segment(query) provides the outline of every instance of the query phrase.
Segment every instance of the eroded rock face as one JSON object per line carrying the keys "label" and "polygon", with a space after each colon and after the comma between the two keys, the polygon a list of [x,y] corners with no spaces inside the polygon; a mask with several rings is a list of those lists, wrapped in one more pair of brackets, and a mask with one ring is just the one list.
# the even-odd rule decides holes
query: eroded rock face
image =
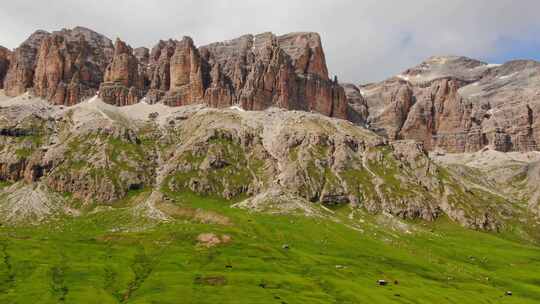
{"label": "eroded rock face", "polygon": [[150,56],[150,51],[148,48],[144,47],[140,47],[133,50],[134,57],[135,56],[136,57],[138,61],[141,66],[145,66],[149,64]]}
{"label": "eroded rock face", "polygon": [[181,41],[177,42],[174,53],[170,59],[170,87],[168,92],[163,100],[165,104],[173,106],[180,106],[203,102],[204,92],[202,61],[198,50],[194,45],[193,40],[189,37],[184,37]]}
{"label": "eroded rock face", "polygon": [[162,102],[171,106],[176,106],[203,103],[216,107],[242,106],[245,110],[261,110],[271,107],[318,112],[331,117],[347,118],[348,108],[345,92],[335,79],[329,80],[325,57],[319,35],[315,33],[295,33],[279,36],[270,33],[247,35],[228,41],[197,48],[190,37],[185,37],[181,40],[160,41],[151,51],[145,48],[133,49],[118,39],[114,47],[109,39],[87,29],[78,27],[73,29],[49,33],[40,30],[34,34],[14,52],[5,80],[6,94],[12,96],[19,95],[31,89],[39,96],[59,105],[74,105],[93,95],[99,90],[99,95],[105,102],[119,106],[137,103],[144,97],[147,103]]}
{"label": "eroded rock face", "polygon": [[159,101],[163,98],[170,87],[170,62],[171,58],[175,52],[177,41],[173,40],[166,41],[161,41],[151,49],[148,67],[146,71],[149,82],[149,90],[146,97],[146,101],[153,104]]}
{"label": "eroded rock face", "polygon": [[491,65],[465,57],[434,57],[416,67],[408,70],[398,76],[379,83],[362,87],[363,96],[367,102],[369,110],[368,122],[373,130],[392,139],[413,139],[422,141],[427,149],[431,150],[439,148],[451,152],[472,152],[490,146],[499,151],[529,151],[538,149],[540,126],[537,119],[540,109],[540,94],[536,88],[540,81],[540,64],[533,61],[515,61],[500,65]]}
{"label": "eroded rock face", "polygon": [[[208,108],[200,104],[174,109],[160,105],[139,104],[129,108],[112,106],[98,100],[71,108],[47,105],[44,101],[22,97],[0,110],[0,180],[20,183],[41,184],[58,193],[68,193],[87,204],[115,204],[133,190],[147,189],[157,193],[188,192],[231,199],[246,197],[258,198],[243,205],[256,210],[264,209],[269,197],[277,210],[305,209],[314,211],[313,204],[348,205],[376,214],[389,214],[408,219],[434,220],[445,214],[455,221],[473,229],[498,230],[514,212],[521,210],[509,199],[498,197],[495,191],[462,181],[463,177],[439,167],[428,158],[421,144],[411,141],[395,141],[390,144],[383,138],[366,129],[343,120],[330,118],[319,114],[278,109],[266,111],[244,111]],[[159,119],[146,114],[158,111]]]}
{"label": "eroded rock face", "polygon": [[17,96],[24,93],[33,86],[33,81],[37,54],[42,41],[51,34],[47,32],[43,31],[36,31],[24,42],[16,49],[14,51],[11,58],[9,68],[4,80],[4,87],[6,95],[11,96]]}
{"label": "eroded rock face", "polygon": [[138,62],[138,72],[140,76],[142,79],[143,84],[143,88],[147,89],[150,85],[150,77],[149,73],[150,67],[150,51],[148,48],[144,47],[140,47],[133,50],[133,55],[137,58]]}
{"label": "eroded rock face", "polygon": [[[219,68],[222,81],[226,86],[219,92],[228,100],[230,95],[233,104],[240,104],[245,110],[259,110],[274,106],[284,108],[318,112],[328,116],[346,118],[347,106],[345,93],[342,87],[335,81],[329,79],[324,54],[319,36],[314,33],[293,33],[282,36],[276,36],[271,33],[265,33],[257,35],[247,35],[225,42],[216,43],[201,47],[200,52],[212,71]],[[214,96],[216,91],[214,87],[210,96]]]}
{"label": "eroded rock face", "polygon": [[204,100],[206,104],[212,107],[221,108],[231,106],[233,103],[234,94],[231,85],[226,80],[222,72],[221,68],[219,64],[215,64],[212,68],[210,76],[211,80],[210,86],[205,90]]}
{"label": "eroded rock face", "polygon": [[301,74],[311,74],[316,75],[323,79],[328,79],[328,68],[327,70],[325,55],[322,46],[321,40],[319,35],[315,33],[291,33],[278,37],[279,46],[290,56],[296,73]]}
{"label": "eroded rock face", "polygon": [[3,82],[9,68],[9,64],[11,59],[11,51],[4,47],[0,46],[0,89],[3,89]]}
{"label": "eroded rock face", "polygon": [[365,99],[362,95],[360,89],[356,85],[352,84],[342,84],[343,89],[344,88],[348,105],[347,110],[347,120],[360,125],[365,125],[367,121],[369,114],[369,108],[367,103]]}
{"label": "eroded rock face", "polygon": [[86,42],[82,36],[80,40],[76,42],[71,42],[62,36],[57,34],[53,34],[44,40],[38,53],[37,62],[34,79],[34,93],[39,96],[51,101],[53,104],[64,105],[73,105],[78,103],[85,98],[95,95],[102,76],[99,66],[93,65],[89,59],[87,54],[92,54],[90,45]]}
{"label": "eroded rock face", "polygon": [[334,80],[329,79],[320,37],[314,33],[295,33],[277,37],[269,32],[255,36],[246,35],[236,39],[196,48],[191,38],[186,37],[180,41],[161,41],[151,50],[147,72],[150,85],[146,100],[150,104],[161,100],[166,104],[176,106],[203,102],[214,107],[227,107],[238,104],[247,110],[260,110],[272,107],[319,112],[328,116],[346,118],[347,112],[346,96],[342,87]]}
{"label": "eroded rock face", "polygon": [[100,87],[99,96],[107,103],[119,106],[129,105],[137,103],[143,97],[144,83],[144,78],[139,72],[139,62],[137,58],[133,53],[133,49],[121,40],[117,38],[115,45],[114,57],[111,63],[107,68],[105,72],[104,81]]}
{"label": "eroded rock face", "polygon": [[14,52],[12,64],[5,81],[6,94],[12,96],[19,95],[32,88],[35,95],[48,99],[54,104],[65,105],[74,105],[86,98],[94,95],[103,79],[103,72],[112,55],[112,44],[107,38],[88,29],[80,27],[50,33],[39,31],[35,33]]}

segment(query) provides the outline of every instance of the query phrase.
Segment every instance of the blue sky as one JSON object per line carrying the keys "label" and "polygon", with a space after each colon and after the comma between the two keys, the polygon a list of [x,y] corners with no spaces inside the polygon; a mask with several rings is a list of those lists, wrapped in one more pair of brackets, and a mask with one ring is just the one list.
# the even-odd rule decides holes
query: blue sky
{"label": "blue sky", "polygon": [[506,62],[510,60],[519,59],[531,59],[535,60],[540,61],[540,41],[535,39],[525,40],[521,40],[509,38],[501,37],[497,43],[499,51],[495,54],[484,57],[486,58],[481,58],[482,60],[491,62],[496,63],[502,63]]}
{"label": "blue sky", "polygon": [[426,58],[436,55],[463,55],[495,63],[519,58],[540,59],[540,1],[534,0],[349,0],[164,0],[157,1],[139,0],[50,0],[46,1],[19,0],[3,2],[0,8],[0,45],[14,48],[36,29],[54,30],[80,25],[96,30],[112,39],[119,37],[135,47],[142,46],[152,47],[159,39],[179,38],[185,35],[192,37],[197,45],[234,38],[243,34],[271,31],[280,34],[296,31],[315,31],[321,34],[326,53],[329,70],[343,81],[361,83],[381,80],[416,65]]}

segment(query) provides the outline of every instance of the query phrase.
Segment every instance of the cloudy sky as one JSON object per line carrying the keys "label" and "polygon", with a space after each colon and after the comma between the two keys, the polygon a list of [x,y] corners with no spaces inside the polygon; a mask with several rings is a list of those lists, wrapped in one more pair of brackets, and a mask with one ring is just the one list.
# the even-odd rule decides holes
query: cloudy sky
{"label": "cloudy sky", "polygon": [[246,33],[256,33],[270,31],[280,34],[295,31],[316,31],[321,33],[330,71],[344,81],[359,83],[381,80],[418,63],[431,55],[464,55],[496,63],[518,58],[540,59],[540,1],[536,0],[352,0],[158,0],[50,0],[46,1],[24,0],[4,0],[0,8],[0,44],[13,49],[36,29],[54,30],[79,25],[91,28],[113,39],[119,37],[134,46],[152,46],[161,38],[179,38],[185,35],[193,37],[197,45],[233,38]]}

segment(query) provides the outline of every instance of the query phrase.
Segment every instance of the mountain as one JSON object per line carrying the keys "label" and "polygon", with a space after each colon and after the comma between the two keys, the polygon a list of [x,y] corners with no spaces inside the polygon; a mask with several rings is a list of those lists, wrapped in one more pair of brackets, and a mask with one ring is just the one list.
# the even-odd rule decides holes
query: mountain
{"label": "mountain", "polygon": [[321,40],[315,33],[245,35],[232,40],[197,47],[190,37],[160,41],[152,48],[133,48],[119,38],[113,41],[89,29],[79,27],[53,32],[37,31],[13,51],[0,47],[0,298],[0,303],[117,303],[499,303],[537,303],[540,297],[537,281],[540,234],[540,152],[536,151],[538,101],[536,86],[539,64],[533,61],[515,61],[496,66],[463,57],[435,57],[383,82],[365,85],[343,84],[329,77]]}
{"label": "mountain", "polygon": [[179,294],[196,303],[222,302],[227,303],[272,303],[278,300],[296,303],[315,298],[322,303],[332,303],[336,298],[354,302],[369,298],[375,303],[399,302],[404,299],[424,303],[443,294],[453,299],[463,297],[463,304],[511,297],[520,303],[535,303],[539,293],[529,282],[540,267],[538,263],[538,207],[539,153],[505,153],[489,150],[467,155],[435,153],[429,156],[418,143],[411,141],[389,141],[369,130],[346,121],[313,113],[275,109],[263,111],[244,111],[237,107],[218,109],[199,104],[179,107],[142,103],[121,107],[106,104],[97,96],[73,106],[52,105],[46,100],[26,94],[14,98],[0,97],[0,298],[5,303],[27,303],[39,295],[43,303],[72,302],[126,303],[151,301],[175,303]]}
{"label": "mountain", "polygon": [[295,33],[279,36],[270,33],[247,35],[225,42],[220,42],[197,48],[191,38],[185,37],[181,40],[160,41],[151,51],[142,47],[135,50],[119,39],[114,44],[107,38],[86,28],[77,27],[54,32],[37,31],[10,55],[7,74],[0,73],[7,96],[17,96],[30,89],[37,95],[59,105],[73,105],[93,96],[97,91],[105,102],[120,106],[138,103],[142,99],[150,103],[161,101],[167,105],[176,106],[204,103],[217,107],[227,107],[237,103],[247,110],[260,110],[272,107],[319,112],[328,116],[346,118],[346,100],[343,88],[334,80],[329,79],[324,53],[319,35],[315,33]]}
{"label": "mountain", "polygon": [[16,96],[23,93],[32,88],[35,95],[45,98],[55,104],[72,105],[92,96],[103,79],[103,71],[111,59],[112,47],[110,40],[88,29],[78,27],[71,30],[64,30],[52,33],[38,31],[33,34],[15,50],[9,61],[9,68],[5,76],[4,83],[5,93],[10,96]]}
{"label": "mountain", "polygon": [[111,106],[95,98],[72,107],[51,106],[40,99],[14,98],[0,110],[2,149],[0,155],[0,179],[12,183],[35,185],[56,193],[66,193],[85,204],[111,204],[126,197],[132,190],[150,189],[162,198],[164,188],[174,192],[186,191],[227,200],[247,199],[242,205],[265,209],[264,204],[284,196],[308,206],[313,203],[359,207],[374,214],[384,212],[405,219],[421,219],[431,221],[445,215],[465,226],[478,229],[497,230],[504,226],[505,217],[516,210],[510,201],[500,199],[479,187],[465,185],[431,161],[418,143],[408,141],[387,143],[384,138],[344,120],[336,120],[316,114],[278,110],[264,112],[231,110],[214,110],[200,105],[174,108],[160,104],[150,105],[142,103],[124,107]]}
{"label": "mountain", "polygon": [[518,60],[499,65],[489,64],[468,58],[446,56],[448,57],[433,57],[419,65],[380,83],[365,85],[356,88],[362,92],[362,100],[349,96],[349,103],[362,107],[367,104],[369,115],[360,111],[355,121],[364,121],[374,130],[392,139],[412,139],[421,141],[428,150],[440,150],[452,152],[476,152],[488,146],[498,151],[536,151],[539,138],[538,122],[536,118],[540,109],[537,86],[540,69],[540,63],[534,61]]}
{"label": "mountain", "polygon": [[0,53],[0,79],[8,96],[17,96],[29,90],[57,105],[74,105],[98,93],[102,100],[110,104],[120,106],[136,104],[142,100],[148,103],[160,102],[172,106],[203,104],[219,108],[237,105],[247,110],[263,110],[271,107],[317,112],[330,117],[342,118],[366,126],[390,140],[410,139],[422,142],[427,150],[442,150],[452,152],[475,152],[487,146],[499,151],[536,151],[538,138],[536,117],[539,110],[536,87],[540,65],[533,61],[514,61],[501,65],[495,65],[464,57],[448,56],[433,57],[418,65],[382,82],[368,85],[338,84],[336,79],[330,80],[321,40],[318,34],[306,32],[293,33],[280,36],[269,33],[242,36],[232,40],[197,47],[189,36],[179,40],[160,41],[150,50],[144,47],[133,49],[119,38],[114,45],[111,40],[89,29],[77,27],[54,32],[37,31],[12,52],[4,48]]}

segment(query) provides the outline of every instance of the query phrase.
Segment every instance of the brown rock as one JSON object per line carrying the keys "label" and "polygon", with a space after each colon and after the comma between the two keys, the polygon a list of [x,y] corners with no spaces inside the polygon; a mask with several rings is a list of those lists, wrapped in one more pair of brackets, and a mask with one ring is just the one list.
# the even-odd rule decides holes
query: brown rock
{"label": "brown rock", "polygon": [[32,87],[36,95],[49,100],[54,104],[73,105],[90,96],[94,95],[103,78],[103,72],[112,52],[112,44],[107,38],[88,29],[80,27],[72,29],[64,29],[50,34],[43,31],[36,32],[15,51],[12,64],[5,81],[7,94],[12,96],[21,94]]}
{"label": "brown rock", "polygon": [[367,85],[362,87],[369,110],[368,122],[373,130],[392,139],[401,138],[422,141],[428,150],[439,148],[450,152],[474,152],[489,146],[499,151],[525,151],[538,150],[540,123],[536,118],[540,112],[537,87],[540,83],[540,66],[538,62],[522,60],[510,62],[500,66],[487,64],[467,57],[433,57],[416,67],[408,70],[398,76],[377,84]]}
{"label": "brown rock", "polygon": [[332,81],[320,78],[317,76],[305,78],[300,77],[301,88],[298,99],[301,104],[308,104],[308,111],[314,111],[330,117],[334,117],[344,119],[347,117],[347,102],[344,89],[338,84],[337,80]]}
{"label": "brown rock", "polygon": [[283,108],[296,108],[302,106],[295,104],[295,98],[297,94],[297,85],[293,67],[288,57],[283,50],[279,48],[275,39],[267,40],[267,45],[259,51],[254,64],[246,79],[245,85],[241,91],[240,102],[243,108],[247,110],[263,110],[270,107],[275,106]]}
{"label": "brown rock", "polygon": [[135,86],[141,87],[140,80],[138,73],[138,60],[133,54],[132,48],[119,39],[117,39],[115,45],[115,50],[112,62],[107,68],[105,73],[104,82],[114,82],[128,87]]}
{"label": "brown rock", "polygon": [[199,52],[195,47],[192,39],[188,37],[184,37],[181,41],[177,42],[175,51],[170,60],[170,88],[164,100],[165,105],[178,106],[202,102],[204,97],[204,91],[202,65],[202,61]]}
{"label": "brown rock", "polygon": [[9,68],[9,65],[11,57],[11,51],[4,47],[0,46],[0,89],[3,89],[3,82]]}
{"label": "brown rock", "polygon": [[[216,43],[199,48],[203,58],[211,67],[212,72],[217,64],[224,82],[230,88],[226,90],[232,91],[232,104],[241,104],[246,110],[263,110],[272,106],[291,109],[319,112],[326,115],[342,118],[346,118],[347,104],[344,90],[336,82],[329,79],[322,46],[318,34],[312,33],[294,33],[282,36],[276,36],[271,33],[265,33],[254,36],[247,35],[225,42]],[[215,96],[215,87],[208,95]],[[230,94],[225,94],[227,101]]]}
{"label": "brown rock", "polygon": [[414,103],[412,90],[407,83],[399,79],[395,79],[384,84],[382,91],[379,96],[382,108],[378,113],[373,115],[370,121],[372,127],[382,129],[384,130],[384,135],[393,140],[395,139],[399,139],[399,132],[404,124],[410,109]]}
{"label": "brown rock", "polygon": [[170,40],[166,42],[160,41],[152,50],[150,56],[150,64],[152,65],[153,71],[151,75],[151,89],[155,89],[164,91],[168,91],[170,87],[170,58],[174,55],[176,47],[177,41]]}
{"label": "brown rock", "polygon": [[291,33],[279,37],[279,44],[284,51],[291,57],[296,73],[301,74],[312,74],[317,75],[323,79],[328,79],[328,70],[326,65],[326,61],[319,34],[315,33]]}
{"label": "brown rock", "polygon": [[209,106],[219,108],[231,106],[233,101],[233,97],[232,88],[225,81],[222,74],[219,64],[215,64],[212,69],[211,74],[211,82],[210,86],[206,89],[204,99],[205,103]]}
{"label": "brown rock", "polygon": [[42,41],[51,34],[47,32],[39,30],[34,33],[14,51],[9,68],[4,80],[4,86],[6,95],[11,96],[17,96],[24,93],[33,86],[33,82],[34,72],[37,54]]}
{"label": "brown rock", "polygon": [[107,68],[105,74],[104,81],[101,85],[99,95],[105,103],[121,106],[135,104],[142,98],[144,87],[144,79],[139,73],[139,63],[133,52],[132,48],[119,39],[116,39],[114,57],[111,63]]}
{"label": "brown rock", "polygon": [[132,49],[121,41],[117,41],[114,51],[109,40],[87,29],[76,28],[53,33],[39,32],[35,34],[16,51],[6,81],[6,92],[10,95],[20,94],[31,88],[40,96],[50,100],[56,104],[72,105],[93,94],[100,88],[100,95],[106,103],[121,105],[137,103],[145,94],[146,102],[153,103],[160,101],[172,106],[176,106],[204,102],[213,107],[225,107],[238,104],[249,110],[262,110],[272,107],[318,112],[333,117],[347,118],[347,103],[344,89],[328,77],[328,71],[319,35],[314,33],[296,33],[280,36],[269,33],[246,35],[230,41],[217,43],[197,49],[190,37],[179,40],[160,41],[151,51],[145,48]]}
{"label": "brown rock", "polygon": [[365,99],[362,95],[359,88],[352,84],[341,84],[344,89],[348,105],[347,110],[347,120],[357,124],[365,125],[367,121],[369,114],[369,108],[367,103]]}
{"label": "brown rock", "polygon": [[54,104],[72,105],[78,103],[83,96],[87,97],[95,94],[95,89],[87,88],[81,88],[83,82],[88,83],[89,73],[84,65],[87,48],[85,41],[81,40],[78,46],[68,45],[68,43],[62,36],[56,35],[51,35],[45,39],[41,45],[38,55],[37,64],[34,77],[34,93],[37,95],[49,100]]}
{"label": "brown rock", "polygon": [[170,87],[170,61],[175,51],[177,41],[171,40],[166,41],[160,41],[157,45],[153,47],[150,53],[148,66],[146,72],[148,80],[149,91],[146,96],[146,102],[151,103],[155,103],[159,101],[163,98]]}

